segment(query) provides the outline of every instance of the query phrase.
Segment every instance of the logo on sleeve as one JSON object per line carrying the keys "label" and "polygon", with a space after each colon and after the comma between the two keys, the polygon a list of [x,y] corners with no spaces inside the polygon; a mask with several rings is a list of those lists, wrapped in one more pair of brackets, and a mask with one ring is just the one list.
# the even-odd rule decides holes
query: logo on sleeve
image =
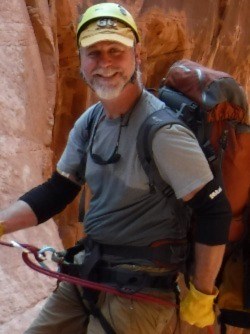
{"label": "logo on sleeve", "polygon": [[209,195],[210,199],[213,199],[222,192],[222,188],[220,187],[214,191]]}

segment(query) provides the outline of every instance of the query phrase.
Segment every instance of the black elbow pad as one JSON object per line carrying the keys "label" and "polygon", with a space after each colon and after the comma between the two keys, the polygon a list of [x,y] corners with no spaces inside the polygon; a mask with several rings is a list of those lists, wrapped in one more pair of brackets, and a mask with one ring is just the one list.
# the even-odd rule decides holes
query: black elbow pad
{"label": "black elbow pad", "polygon": [[38,220],[38,223],[42,223],[63,210],[77,195],[80,191],[81,187],[72,181],[63,176],[57,172],[54,172],[51,178],[44,183],[32,189],[19,198],[21,200],[27,203],[31,207],[35,214]]}
{"label": "black elbow pad", "polygon": [[213,179],[200,190],[191,200],[186,202],[189,206],[193,209],[195,217],[195,230],[194,234],[196,242],[209,245],[218,245],[227,243],[228,241],[229,228],[232,217],[231,209],[230,205],[222,188],[218,182]]}

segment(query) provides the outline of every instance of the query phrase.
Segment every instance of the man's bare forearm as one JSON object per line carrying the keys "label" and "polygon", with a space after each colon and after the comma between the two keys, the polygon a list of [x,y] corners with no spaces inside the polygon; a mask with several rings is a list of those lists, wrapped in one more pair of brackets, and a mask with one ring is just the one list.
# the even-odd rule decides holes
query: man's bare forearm
{"label": "man's bare forearm", "polygon": [[6,209],[0,212],[0,221],[3,221],[4,229],[4,234],[16,231],[22,229],[34,226],[38,224],[37,218],[33,211],[28,204],[23,201],[19,200]]}
{"label": "man's bare forearm", "polygon": [[195,243],[195,264],[193,280],[193,284],[195,285],[196,289],[206,294],[212,294],[214,291],[215,280],[217,276],[221,266],[223,257],[225,250],[225,245],[210,246],[198,243]]}

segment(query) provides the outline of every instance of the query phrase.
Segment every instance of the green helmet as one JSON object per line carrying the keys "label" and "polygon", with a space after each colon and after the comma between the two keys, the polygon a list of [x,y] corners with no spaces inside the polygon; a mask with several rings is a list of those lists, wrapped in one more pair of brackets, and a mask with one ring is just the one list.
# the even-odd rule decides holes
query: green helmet
{"label": "green helmet", "polygon": [[113,18],[123,23],[130,28],[133,32],[135,36],[137,42],[139,42],[139,35],[137,27],[135,22],[132,16],[125,8],[118,4],[114,3],[101,3],[92,6],[87,9],[83,14],[78,25],[77,30],[77,40],[78,40],[81,32],[92,22],[99,19],[104,18]]}

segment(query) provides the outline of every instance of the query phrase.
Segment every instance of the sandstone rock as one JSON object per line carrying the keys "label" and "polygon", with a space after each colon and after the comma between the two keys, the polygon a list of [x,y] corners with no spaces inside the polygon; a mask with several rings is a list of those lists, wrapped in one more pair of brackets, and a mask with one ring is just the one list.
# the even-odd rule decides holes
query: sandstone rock
{"label": "sandstone rock", "polygon": [[[0,312],[0,333],[3,334],[11,333],[20,334],[25,330],[35,315],[41,307],[37,307],[35,311],[29,312],[27,310],[35,308],[37,304],[48,296],[56,287],[56,280],[41,274],[31,269],[23,262],[20,249],[0,246],[0,283],[1,287],[0,294],[1,305]],[[63,250],[62,244],[58,237],[57,227],[52,220],[39,226],[4,236],[1,240],[8,243],[13,240],[26,244],[30,244],[40,248],[48,245],[53,247],[57,250]],[[17,328],[15,319],[26,312],[31,316],[25,317],[24,321],[20,321],[19,325]],[[51,268],[55,269],[52,262],[46,261]],[[34,257],[30,254],[30,259],[35,262]],[[49,252],[46,257],[50,260]]]}
{"label": "sandstone rock", "polygon": [[[0,71],[1,75],[0,86],[0,113],[1,117],[0,134],[0,168],[1,172],[0,179],[0,208],[2,209],[18,198],[23,192],[40,183],[50,174],[52,163],[52,151],[50,147],[52,140],[52,131],[53,127],[58,65],[58,58],[56,53],[57,45],[53,35],[57,31],[52,29],[53,20],[49,14],[52,10],[48,5],[48,1],[27,1],[27,6],[24,1],[0,1],[0,28],[1,32],[0,41]],[[32,271],[22,261],[20,251],[0,246],[0,261],[1,265],[0,274],[1,285],[0,332],[5,333],[22,333],[32,319],[28,319],[15,329],[14,325],[7,328],[9,322],[15,323],[15,317],[34,307],[37,303],[44,299],[55,286],[55,282]],[[3,240],[16,239],[21,242],[37,245],[52,244],[56,249],[61,249],[62,245],[54,222],[51,221],[36,229],[30,229],[7,236]]]}

